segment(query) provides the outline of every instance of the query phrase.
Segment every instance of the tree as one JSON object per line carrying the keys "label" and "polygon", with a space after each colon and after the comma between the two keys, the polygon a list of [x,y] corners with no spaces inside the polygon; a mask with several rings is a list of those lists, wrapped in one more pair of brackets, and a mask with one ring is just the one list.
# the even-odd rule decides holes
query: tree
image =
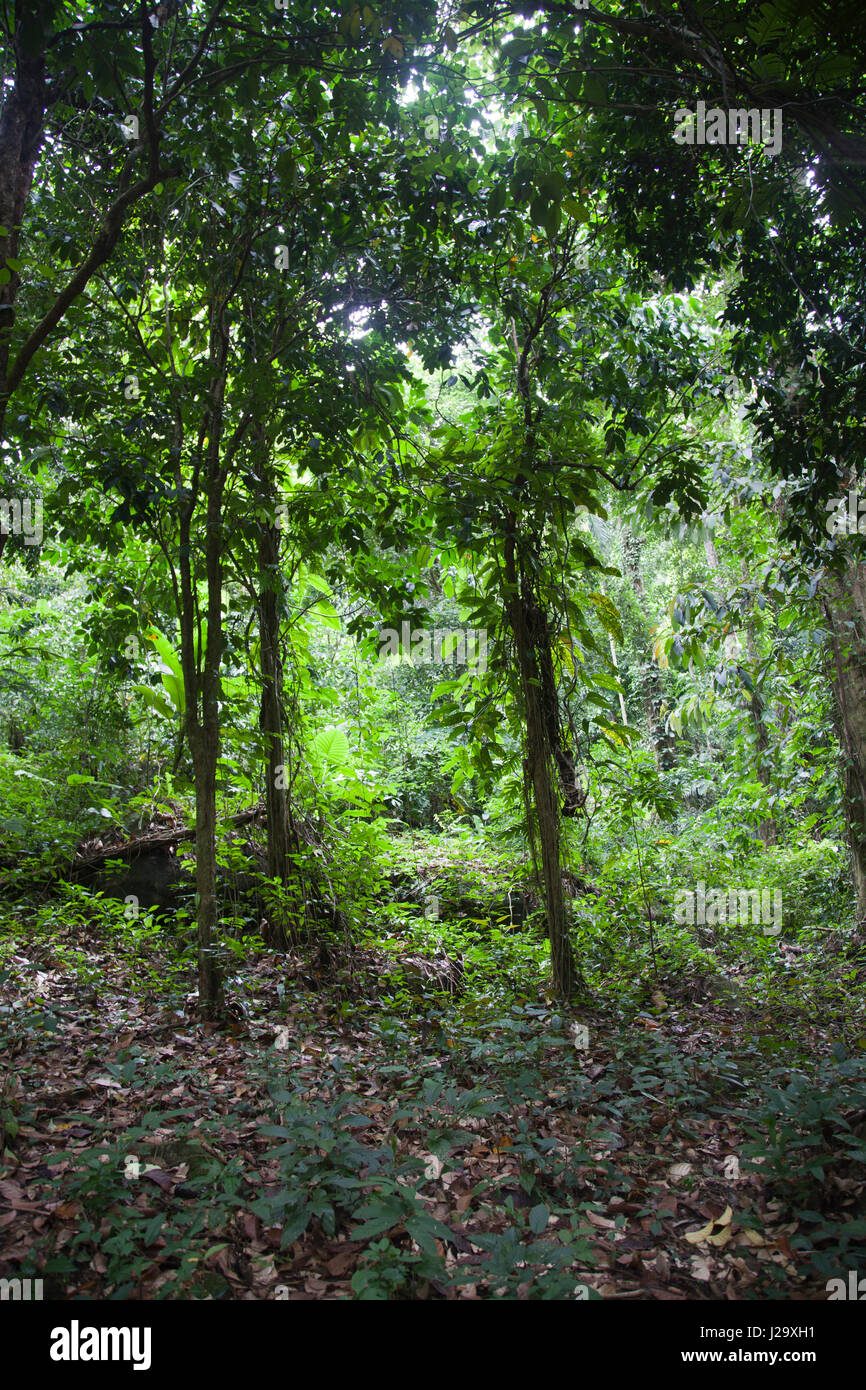
{"label": "tree", "polygon": [[196,181],[236,110],[264,98],[263,73],[280,83],[290,74],[300,108],[314,121],[324,108],[324,73],[339,91],[338,110],[347,121],[364,104],[386,112],[403,45],[391,36],[414,25],[421,37],[436,20],[426,3],[382,7],[363,21],[357,5],[335,24],[331,10],[307,6],[300,12],[216,0],[209,10],[192,12],[178,5],[156,6],[141,0],[108,18],[94,5],[71,10],[61,0],[17,1],[3,20],[10,69],[4,75],[0,135],[0,442],[41,446],[40,421],[57,396],[37,387],[25,392],[21,411],[8,431],[9,403],[22,392],[40,353],[76,326],[70,320],[87,313],[86,291],[163,185],[183,177]]}
{"label": "tree", "polygon": [[[573,151],[583,185],[597,189],[605,207],[604,235],[651,285],[711,289],[726,281],[724,354],[742,397],[756,452],[774,475],[787,481],[783,535],[804,557],[804,598],[811,601],[825,565],[849,591],[829,577],[823,590],[833,630],[841,634],[857,609],[857,566],[840,563],[824,528],[828,512],[858,474],[864,435],[863,371],[866,334],[861,302],[864,267],[861,227],[866,209],[866,176],[862,86],[863,27],[841,7],[830,14],[821,3],[761,5],[759,12],[737,0],[713,6],[700,1],[676,12],[666,6],[648,16],[639,4],[609,12],[590,7],[584,20],[557,3],[546,8],[550,23],[502,44],[507,91],[534,89],[536,106],[554,132],[550,140]],[[778,151],[731,140],[717,144],[679,144],[674,138],[676,110],[695,109],[698,100],[730,110],[756,108],[782,111],[782,139]],[[840,732],[866,698],[857,650],[839,641],[832,652],[839,695],[847,688]],[[849,790],[866,784],[855,729],[841,735],[843,759],[854,759]],[[866,840],[863,802],[847,795],[852,845]],[[495,22],[486,6],[478,7],[481,27]],[[859,919],[866,919],[866,897],[860,893]]]}

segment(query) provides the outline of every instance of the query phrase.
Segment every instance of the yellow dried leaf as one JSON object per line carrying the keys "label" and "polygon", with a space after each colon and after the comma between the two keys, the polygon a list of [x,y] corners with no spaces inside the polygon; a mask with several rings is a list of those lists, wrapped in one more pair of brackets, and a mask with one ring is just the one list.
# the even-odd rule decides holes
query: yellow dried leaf
{"label": "yellow dried leaf", "polygon": [[[688,1242],[695,1244],[701,1241],[706,1240],[716,1245],[725,1244],[730,1237],[731,1233],[732,1208],[727,1206],[721,1216],[709,1222],[707,1226],[697,1231],[686,1233],[685,1238]],[[715,1227],[723,1227],[722,1231],[716,1231]]]}
{"label": "yellow dried leaf", "polygon": [[741,1233],[745,1238],[748,1243],[754,1246],[762,1246],[768,1243],[763,1235],[759,1232],[750,1228],[744,1228]]}
{"label": "yellow dried leaf", "polygon": [[713,1233],[714,1227],[714,1223],[711,1221],[704,1227],[696,1231],[687,1232],[684,1237],[689,1243],[696,1244],[704,1240],[708,1240]]}

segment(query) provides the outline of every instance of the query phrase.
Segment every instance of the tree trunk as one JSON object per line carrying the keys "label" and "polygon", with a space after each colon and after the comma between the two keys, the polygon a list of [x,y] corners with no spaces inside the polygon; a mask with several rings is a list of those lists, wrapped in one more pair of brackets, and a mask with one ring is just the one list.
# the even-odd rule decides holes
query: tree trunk
{"label": "tree trunk", "polygon": [[569,938],[569,926],[562,881],[560,829],[557,786],[553,771],[555,748],[550,739],[550,713],[544,709],[545,690],[550,682],[543,681],[537,650],[533,606],[518,588],[513,538],[509,538],[506,548],[506,577],[512,596],[507,605],[508,622],[515,641],[526,725],[526,775],[532,790],[536,814],[554,988],[558,996],[566,1000],[585,985],[577,970]]}
{"label": "tree trunk", "polygon": [[831,634],[831,669],[844,762],[844,781],[843,800],[852,864],[853,883],[857,898],[856,923],[858,937],[866,935],[866,562],[847,565],[842,572],[828,572],[822,583],[824,608]]}
{"label": "tree trunk", "polygon": [[[280,596],[282,581],[279,560],[280,532],[276,524],[263,524],[259,536],[258,556],[259,572],[259,620],[262,691],[260,709],[260,726],[266,745],[267,876],[285,886],[289,873],[288,853],[289,843],[287,781],[283,732],[282,667],[280,648]],[[288,945],[285,921],[271,921],[271,944],[284,951]],[[268,492],[265,504],[272,516],[275,510],[276,494],[272,480],[264,470]]]}
{"label": "tree trunk", "polygon": [[[204,1021],[219,1021],[224,1011],[222,971],[217,941],[216,840],[216,774],[219,755],[222,640],[223,504],[226,476],[221,459],[229,339],[225,316],[227,299],[217,291],[211,306],[210,345],[211,378],[207,405],[199,437],[207,442],[201,474],[197,463],[192,485],[184,490],[178,462],[177,485],[181,499],[179,533],[181,660],[185,690],[188,741],[193,760],[196,801],[196,864],[199,1012]],[[202,492],[207,501],[203,542],[207,604],[206,635],[200,620],[191,528],[197,502]]]}
{"label": "tree trunk", "polygon": [[220,739],[219,704],[222,637],[222,480],[208,469],[209,487],[205,546],[208,620],[206,640],[199,632],[200,673],[195,657],[196,605],[185,605],[182,626],[182,653],[185,684],[187,688],[188,737],[193,758],[196,801],[196,865],[199,1010],[204,1021],[218,1021],[224,1008],[222,974],[216,935],[218,917],[216,869],[216,777]]}
{"label": "tree trunk", "polygon": [[[505,513],[504,540],[505,613],[516,648],[526,729],[525,782],[531,785],[535,807],[555,993],[564,999],[587,988],[574,962],[562,881],[560,822],[554,767],[559,772],[568,814],[573,814],[580,802],[572,749],[563,745],[551,639],[546,613],[536,595],[537,553],[530,556],[528,564],[519,550],[519,518],[525,501],[528,478],[522,467],[513,481],[512,503]],[[533,349],[548,320],[559,280],[569,262],[567,257],[540,292],[535,315],[521,348],[514,319],[512,325],[516,362],[516,388],[523,412],[523,458],[531,461],[535,455],[538,419],[529,382]],[[537,550],[539,542],[537,523],[529,522],[536,530],[529,535]]]}
{"label": "tree trunk", "polygon": [[[771,791],[774,785],[774,778],[767,756],[770,744],[765,715],[766,705],[756,683],[750,699],[750,711],[755,730],[756,774],[761,784]],[[778,831],[775,818],[769,816],[760,822],[757,830],[760,838],[766,845],[776,845],[778,841]],[[753,643],[747,625],[747,648],[753,673],[755,669]]]}
{"label": "tree trunk", "polygon": [[[50,30],[51,5],[25,4],[19,0],[15,5],[13,43],[15,76],[14,83],[4,96],[0,121],[0,229],[0,264],[19,257],[21,232],[36,163],[43,138],[43,124],[46,100],[45,33]],[[18,271],[12,271],[10,278],[0,289],[0,437],[2,441],[8,394],[8,376],[12,336],[15,319],[15,302],[20,282]],[[0,554],[5,539],[0,535]]]}
{"label": "tree trunk", "polygon": [[267,861],[269,877],[285,882],[287,870],[288,836],[287,791],[282,715],[282,669],[279,647],[279,628],[278,597],[274,587],[278,570],[278,533],[272,527],[262,532],[259,549],[261,590],[259,620],[260,634],[262,690],[260,710],[260,726],[267,744],[266,806],[267,810]]}
{"label": "tree trunk", "polygon": [[[775,780],[767,756],[770,745],[770,740],[766,718],[766,705],[758,683],[758,661],[753,618],[749,613],[745,620],[746,647],[753,687],[750,698],[750,711],[755,730],[756,771],[758,780],[771,791]],[[760,822],[758,829],[759,836],[766,845],[778,844],[778,832],[775,818],[769,817]],[[741,570],[743,580],[747,580],[747,568],[743,560]]]}
{"label": "tree trunk", "polygon": [[190,740],[193,750],[196,803],[196,867],[199,1012],[204,1021],[218,1021],[223,1009],[222,971],[219,957],[216,932],[218,917],[216,863],[216,775],[219,741],[218,729],[210,719]]}

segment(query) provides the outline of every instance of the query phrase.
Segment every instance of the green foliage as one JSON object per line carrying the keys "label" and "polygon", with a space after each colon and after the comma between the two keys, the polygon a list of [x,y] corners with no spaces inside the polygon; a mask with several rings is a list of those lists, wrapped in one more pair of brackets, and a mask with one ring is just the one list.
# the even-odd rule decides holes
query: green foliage
{"label": "green foliage", "polygon": [[[860,1181],[863,917],[849,860],[865,839],[862,747],[849,728],[863,705],[861,533],[831,536],[826,515],[862,472],[866,336],[861,32],[830,6],[697,0],[685,14],[477,4],[452,21],[429,0],[331,7],[238,3],[225,8],[68,14],[12,6],[3,95],[22,120],[0,122],[0,189],[20,222],[1,229],[0,493],[9,516],[24,497],[46,510],[41,540],[0,525],[0,936],[3,1029],[40,1063],[61,1047],[72,1006],[52,993],[55,977],[97,1000],[106,963],[175,1012],[207,955],[211,882],[174,915],[137,914],[66,877],[77,849],[172,822],[215,828],[217,942],[238,1011],[220,1020],[238,1031],[272,1005],[298,1053],[304,989],[331,1015],[371,1036],[396,1115],[382,1143],[365,1141],[370,1086],[338,1053],[318,1093],[287,1083],[276,1053],[251,1068],[260,1108],[226,1102],[220,1117],[157,1106],[120,1133],[105,1124],[82,1151],[54,1154],[56,1199],[81,1203],[81,1224],[45,1268],[77,1279],[99,1255],[110,1298],[138,1296],[159,1247],[162,1297],[227,1297],[231,1286],[209,1263],[250,1218],[279,1233],[280,1260],[306,1239],[362,1246],[346,1291],[364,1301],[449,1296],[475,1281],[488,1297],[566,1299],[594,1260],[586,1173],[657,1225],[658,1212],[612,1155],[647,1131],[709,1151],[687,1128],[731,1117],[752,1137],[747,1155],[799,1227],[793,1245],[819,1277],[858,1258],[859,1216],[831,1211],[827,1175]],[[433,1213],[429,1157],[454,1166],[483,1121],[500,1125],[517,1174],[504,1198],[487,1173],[471,1196],[486,1218],[468,1240]],[[608,1054],[590,1071],[548,994],[557,874],[588,1005],[606,1010]],[[690,146],[672,138],[674,112],[700,101],[750,105],[757,91],[785,109],[784,142]],[[677,919],[675,902],[697,887],[783,895],[783,928]],[[285,882],[231,838],[230,815],[261,804],[272,775],[286,796]],[[130,1153],[164,1127],[194,1153],[187,1192],[171,1204],[127,1172]],[[151,1081],[185,1087],[185,1070],[135,1053],[106,1066],[136,1100]],[[26,1138],[30,1103],[5,1083],[0,1098],[0,1155]],[[551,1139],[547,1104],[587,1121],[565,1144]],[[443,631],[484,636],[484,661],[459,660]],[[414,632],[414,655],[383,656],[382,629]],[[243,1158],[219,1146],[230,1126],[253,1136]],[[46,74],[25,93],[21,52]],[[700,1009],[728,1040],[709,1051]],[[22,126],[35,133],[28,156],[6,135]]]}
{"label": "green foliage", "polygon": [[841,1269],[860,1268],[866,1224],[853,1213],[841,1222],[831,1217],[832,1203],[828,1187],[831,1172],[840,1180],[862,1181],[866,1152],[866,1139],[862,1118],[866,1104],[866,1059],[848,1056],[843,1042],[835,1043],[832,1057],[823,1059],[809,1070],[774,1069],[763,1084],[761,1099],[745,1121],[745,1131],[753,1137],[742,1149],[749,1168],[772,1182],[774,1193],[799,1225],[792,1243],[819,1277],[828,1278]]}

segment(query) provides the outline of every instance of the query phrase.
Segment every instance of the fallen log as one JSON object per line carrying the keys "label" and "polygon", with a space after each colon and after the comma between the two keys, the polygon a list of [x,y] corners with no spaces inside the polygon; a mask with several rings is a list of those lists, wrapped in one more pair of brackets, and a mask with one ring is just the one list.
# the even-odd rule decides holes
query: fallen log
{"label": "fallen log", "polygon": [[[156,831],[116,845],[102,846],[98,850],[82,853],[78,850],[72,861],[67,877],[71,880],[83,872],[88,872],[101,866],[109,860],[117,859],[131,861],[143,854],[157,849],[169,847],[195,839],[196,833],[195,828],[182,827]],[[265,804],[260,802],[256,807],[229,817],[224,823],[235,828],[249,824],[265,815]]]}

